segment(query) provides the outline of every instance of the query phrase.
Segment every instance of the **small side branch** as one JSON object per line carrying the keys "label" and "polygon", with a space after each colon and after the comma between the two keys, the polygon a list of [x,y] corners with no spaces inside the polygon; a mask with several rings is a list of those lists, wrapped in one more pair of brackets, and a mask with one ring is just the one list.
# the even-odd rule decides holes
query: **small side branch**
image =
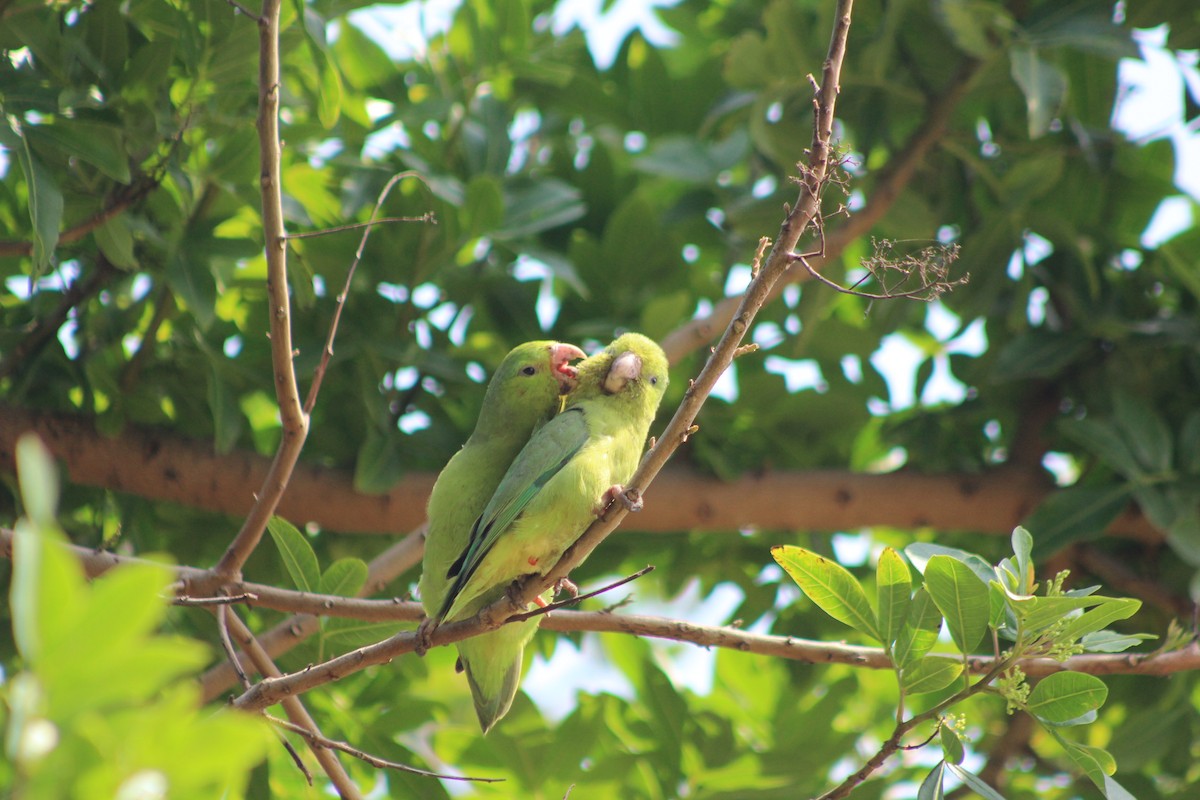
{"label": "small side branch", "polygon": [[489,783],[504,782],[502,778],[488,778],[452,775],[433,772],[416,768],[402,763],[390,761],[371,755],[344,742],[329,739],[303,727],[282,719],[269,715],[264,715],[269,722],[283,729],[296,734],[305,739],[310,745],[327,749],[338,750],[378,768],[390,769],[426,777],[455,781]]}

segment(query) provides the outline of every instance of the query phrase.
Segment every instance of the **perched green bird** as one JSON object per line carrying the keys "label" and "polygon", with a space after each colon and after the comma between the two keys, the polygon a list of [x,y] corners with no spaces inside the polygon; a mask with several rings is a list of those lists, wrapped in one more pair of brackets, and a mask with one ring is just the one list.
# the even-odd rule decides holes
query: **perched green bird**
{"label": "perched green bird", "polygon": [[[436,620],[464,620],[501,597],[515,580],[531,574],[545,574],[582,533],[637,468],[649,428],[668,384],[668,360],[660,347],[645,336],[629,332],[577,366],[577,386],[569,396],[566,409],[537,430],[514,461],[472,529],[470,543],[447,573],[453,580]],[[508,711],[519,682],[523,653],[493,653],[486,660],[464,657],[463,661],[475,695],[479,720],[485,733]],[[523,646],[529,637],[512,638]]]}
{"label": "perched green bird", "polygon": [[[559,407],[559,397],[574,386],[575,369],[568,362],[586,355],[574,345],[547,341],[534,341],[517,346],[505,358],[490,381],[474,431],[461,449],[451,458],[437,479],[428,502],[426,542],[419,591],[427,617],[434,618],[443,608],[453,578],[447,573],[468,545],[471,530],[513,460],[537,427],[552,417]],[[536,628],[536,623],[520,623],[459,643],[460,661],[467,669],[477,708],[508,707],[512,693],[502,702],[496,697],[507,690],[502,683],[487,680],[494,659],[504,663],[520,658],[525,644]],[[475,675],[485,675],[483,682],[476,679]]]}

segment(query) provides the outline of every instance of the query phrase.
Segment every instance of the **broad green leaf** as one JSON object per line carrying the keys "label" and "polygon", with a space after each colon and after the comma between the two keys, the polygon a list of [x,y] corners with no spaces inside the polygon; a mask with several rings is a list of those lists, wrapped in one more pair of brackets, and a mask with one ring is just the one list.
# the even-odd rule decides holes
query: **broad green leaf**
{"label": "broad green leaf", "polygon": [[980,778],[955,763],[947,763],[947,769],[980,797],[986,800],[1005,800],[1004,796],[999,793]]}
{"label": "broad green leaf", "polygon": [[343,97],[343,88],[341,75],[337,64],[326,49],[322,49],[322,58],[320,64],[320,86],[318,110],[318,118],[325,129],[330,130],[336,125],[340,117]]}
{"label": "broad green leaf", "polygon": [[1091,338],[1079,333],[1053,333],[1041,331],[1034,331],[1014,338],[998,352],[993,372],[995,380],[1019,380],[1033,378],[1052,378],[1057,376],[1069,366],[1086,357],[1095,345]]}
{"label": "broad green leaf", "polygon": [[1192,475],[1200,474],[1200,408],[1191,412],[1186,418],[1179,431],[1177,448],[1179,469],[1185,473]]}
{"label": "broad green leaf", "polygon": [[138,265],[134,252],[133,240],[126,218],[122,215],[117,215],[98,227],[94,232],[97,245],[110,263],[119,268],[127,270],[135,269]]}
{"label": "broad green leaf", "polygon": [[1019,589],[1020,593],[1030,593],[1034,579],[1034,570],[1032,557],[1033,539],[1030,533],[1023,527],[1017,526],[1012,533],[1011,540],[1018,571],[1018,577],[1022,583]]}
{"label": "broad green leaf", "polygon": [[1152,473],[1161,473],[1169,470],[1174,460],[1173,441],[1170,429],[1159,412],[1144,399],[1127,391],[1119,390],[1114,392],[1114,421],[1124,439],[1142,467]]}
{"label": "broad green leaf", "polygon": [[944,800],[944,791],[943,787],[945,768],[944,762],[939,762],[931,771],[923,781],[918,791],[917,800]]}
{"label": "broad green leaf", "polygon": [[1193,511],[1175,520],[1165,531],[1166,538],[1173,552],[1193,566],[1200,566],[1200,515]]}
{"label": "broad green leaf", "polygon": [[1089,450],[1108,466],[1120,474],[1128,478],[1140,477],[1144,471],[1134,451],[1126,439],[1111,421],[1085,418],[1074,420],[1064,421],[1059,427],[1063,434]]}
{"label": "broad green leaf", "polygon": [[942,620],[942,616],[925,587],[921,586],[915,592],[909,605],[908,616],[897,638],[892,651],[894,664],[900,667],[905,667],[924,657],[936,643]]}
{"label": "broad green leaf", "polygon": [[1006,31],[1015,25],[1002,4],[991,0],[937,0],[933,5],[938,20],[949,33],[956,46],[961,50],[975,57],[984,58],[996,50],[1000,43],[996,28]]}
{"label": "broad green leaf", "polygon": [[78,561],[66,548],[62,535],[52,526],[39,528],[26,519],[20,519],[15,526],[13,546],[13,569],[10,594],[13,634],[19,653],[31,664],[40,664],[48,643],[61,642],[87,604],[83,571]]}
{"label": "broad green leaf", "polygon": [[127,185],[131,180],[129,159],[125,152],[119,128],[112,125],[74,120],[67,120],[55,124],[28,126],[24,129],[31,142],[38,142],[60,148],[69,156],[89,163],[117,182]]}
{"label": "broad green leaf", "polygon": [[62,192],[52,176],[33,154],[26,138],[5,127],[0,129],[0,140],[14,152],[25,176],[28,195],[28,211],[32,222],[34,274],[39,274],[49,265],[58,241],[63,214],[64,202]]}
{"label": "broad green leaf", "polygon": [[907,619],[912,595],[911,577],[908,566],[895,550],[889,547],[882,552],[877,569],[877,589],[878,625],[884,645],[889,651],[899,635]]}
{"label": "broad green leaf", "polygon": [[475,237],[485,235],[500,225],[504,215],[504,201],[499,183],[493,175],[475,175],[466,187],[466,200],[461,214],[463,221],[463,231],[469,236]]}
{"label": "broad green leaf", "polygon": [[1061,636],[1062,640],[1071,641],[1102,630],[1114,622],[1129,618],[1141,608],[1141,601],[1129,598],[1105,598],[1103,603],[1097,607],[1089,610],[1071,620],[1063,630]]}
{"label": "broad green leaf", "polygon": [[918,571],[924,574],[927,563],[934,555],[941,555],[948,556],[964,563],[974,572],[979,579],[985,583],[996,578],[995,571],[992,565],[976,554],[959,549],[928,543],[914,543],[904,547],[904,552]]}
{"label": "broad green leaf", "polygon": [[494,236],[499,239],[517,238],[527,236],[564,225],[583,216],[586,209],[578,189],[564,182],[552,178],[506,188],[504,195],[505,217],[500,228],[495,231]]}
{"label": "broad green leaf", "polygon": [[1108,691],[1107,686],[1099,678],[1083,673],[1064,671],[1051,674],[1037,683],[1030,694],[1027,707],[1029,712],[1045,723],[1056,725],[1067,724],[1097,710],[1105,701]]}
{"label": "broad green leaf", "polygon": [[963,664],[961,660],[942,656],[928,656],[906,666],[902,669],[901,684],[906,693],[918,694],[938,691],[947,687],[960,677],[963,671]]}
{"label": "broad green leaf", "polygon": [[45,528],[56,524],[56,510],[58,506],[58,474],[54,457],[36,434],[28,433],[19,436],[16,447],[16,463],[25,515],[35,526]]}
{"label": "broad green leaf", "polygon": [[1101,487],[1075,486],[1054,492],[1047,496],[1033,513],[1023,521],[1023,525],[1039,533],[1035,541],[1035,557],[1042,559],[1077,541],[1090,541],[1103,536],[1107,527],[1124,509],[1128,503],[1130,490],[1125,483]]}
{"label": "broad green leaf", "polygon": [[208,329],[215,318],[214,310],[217,298],[217,290],[213,273],[209,264],[189,253],[187,242],[177,246],[173,246],[167,258],[165,276],[168,284],[178,298],[181,298],[201,329]]}
{"label": "broad green leaf", "polygon": [[931,597],[945,619],[952,637],[963,653],[969,653],[978,645],[987,629],[990,613],[990,604],[988,588],[965,563],[947,555],[934,555],[927,563],[925,573],[925,585]]}
{"label": "broad green leaf", "polygon": [[877,640],[881,639],[867,596],[858,582],[849,571],[832,561],[805,549],[788,545],[772,547],[772,556],[814,603],[832,617]]}
{"label": "broad green leaf", "polygon": [[1088,608],[1102,604],[1108,598],[1061,596],[1050,597],[1040,596],[1014,598],[1010,596],[1008,605],[1031,633],[1041,631],[1058,623],[1066,617],[1080,609]]}
{"label": "broad green leaf", "polygon": [[1067,93],[1067,78],[1059,67],[1044,60],[1035,48],[1017,46],[1010,49],[1011,74],[1025,96],[1030,139],[1037,139],[1049,131],[1051,123],[1060,111]]}
{"label": "broad green leaf", "polygon": [[302,591],[313,592],[317,591],[320,583],[320,573],[316,555],[306,537],[291,523],[280,517],[272,517],[267,527],[283,560],[285,566],[296,588]]}
{"label": "broad green leaf", "polygon": [[939,736],[944,755],[944,760],[948,766],[961,764],[965,756],[964,748],[960,738],[953,728],[943,722],[939,729]]}
{"label": "broad green leaf", "polygon": [[360,559],[347,557],[336,560],[326,570],[320,579],[319,590],[321,594],[337,595],[350,597],[355,596],[366,582],[368,575],[367,564]]}
{"label": "broad green leaf", "polygon": [[208,372],[208,387],[207,398],[210,412],[213,420],[214,448],[218,454],[226,454],[233,450],[244,428],[245,419],[234,394],[222,378],[216,363],[212,363]]}
{"label": "broad green leaf", "polygon": [[1132,634],[1126,635],[1106,630],[1084,635],[1080,642],[1086,652],[1105,652],[1109,653],[1122,652],[1144,641],[1150,641],[1159,637],[1149,634]]}
{"label": "broad green leaf", "polygon": [[325,655],[334,655],[385,639],[397,633],[400,627],[398,622],[374,622],[338,617],[325,619],[321,637],[322,643],[328,650]]}
{"label": "broad green leaf", "polygon": [[355,464],[354,486],[357,491],[366,494],[381,494],[390,490],[404,473],[404,462],[397,448],[397,443],[390,437],[371,430],[360,446]]}

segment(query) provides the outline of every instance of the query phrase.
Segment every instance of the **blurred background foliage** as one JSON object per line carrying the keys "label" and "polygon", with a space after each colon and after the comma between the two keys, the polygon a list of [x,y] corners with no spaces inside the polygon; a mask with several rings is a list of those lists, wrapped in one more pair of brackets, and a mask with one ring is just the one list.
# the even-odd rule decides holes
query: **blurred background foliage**
{"label": "blurred background foliage", "polygon": [[[1190,600],[1200,559],[1200,229],[1197,225],[1200,13],[1193,2],[863,0],[856,4],[835,132],[847,156],[845,190],[826,193],[829,233],[878,208],[885,213],[825,264],[827,277],[853,284],[877,237],[904,251],[957,242],[969,282],[935,303],[873,302],[804,282],[765,308],[751,335],[764,349],[737,362],[674,465],[726,479],[767,470],[921,471],[954,477],[1025,468],[1059,489],[1026,520],[1044,557],[1075,570],[1078,585],[1124,579],[1114,592],[1156,591],[1130,629],[1160,631]],[[820,74],[834,5],[824,0],[650,4],[523,0],[374,6],[349,0],[284,3],[282,104],[285,210],[291,234],[365,221],[386,182],[410,171],[380,209],[388,217],[436,217],[375,228],[353,282],[302,460],[348,473],[363,494],[384,492],[410,474],[437,471],[471,431],[488,373],[512,344],[547,336],[591,346],[629,328],[663,339],[744,286],[758,238],[775,234],[812,126],[809,72]],[[230,4],[207,0],[15,1],[0,3],[0,230],[0,410],[84,415],[114,438],[138,424],[209,444],[216,454],[272,453],[279,437],[269,352],[256,133],[257,27]],[[632,639],[541,634],[536,684],[495,732],[481,739],[448,651],[398,661],[314,692],[306,699],[327,733],[387,758],[509,779],[481,795],[667,797],[795,797],[818,791],[890,730],[891,676]],[[800,517],[790,529],[613,536],[586,566],[587,581],[653,563],[661,568],[634,588],[640,608],[816,638],[843,636],[766,567],[771,543],[800,542],[865,570],[882,547],[924,539],[996,555],[1008,544],[965,529],[811,530]],[[1117,757],[1123,784],[1141,798],[1186,798],[1197,792],[1198,682],[1187,674],[1169,681],[1119,676],[1094,732]],[[74,542],[210,566],[237,530],[238,519],[68,482],[59,520]],[[297,372],[308,384],[360,235],[344,232],[289,242]],[[1021,764],[1004,778],[1007,798],[1089,797],[1052,741],[1036,734],[1011,749]],[[969,718],[974,770],[1010,738],[1002,706],[981,698]],[[336,525],[306,532],[323,565],[377,555],[380,537],[339,535]],[[353,774],[383,796],[448,797],[442,783],[350,764]],[[917,750],[853,797],[911,797],[927,764]],[[250,785],[283,796],[313,796],[277,747]],[[282,660],[286,669],[384,634],[370,627],[312,641]],[[278,552],[265,543],[246,567],[248,579],[290,586]],[[1132,504],[1154,531],[1148,540],[1102,538],[1106,526]],[[173,632],[212,643],[216,636],[207,613],[171,611]],[[667,415],[706,352],[678,347]],[[7,464],[0,519],[8,527],[22,511]],[[897,182],[895,173],[923,134],[934,144]],[[411,572],[389,590],[403,596],[417,579]],[[1120,564],[1095,579],[1087,564]],[[256,627],[279,618],[256,610]],[[0,649],[16,665],[11,638]]]}

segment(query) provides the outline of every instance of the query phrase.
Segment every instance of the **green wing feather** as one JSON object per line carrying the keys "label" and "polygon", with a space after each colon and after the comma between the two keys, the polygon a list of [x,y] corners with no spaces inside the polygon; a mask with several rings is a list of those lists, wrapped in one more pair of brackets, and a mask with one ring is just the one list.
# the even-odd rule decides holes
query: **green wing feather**
{"label": "green wing feather", "polygon": [[445,598],[440,617],[445,618],[463,589],[500,536],[505,533],[543,488],[582,448],[589,438],[584,408],[571,407],[538,430],[516,458],[488,504],[473,526],[469,542],[462,555],[450,568],[447,577],[455,579]]}

